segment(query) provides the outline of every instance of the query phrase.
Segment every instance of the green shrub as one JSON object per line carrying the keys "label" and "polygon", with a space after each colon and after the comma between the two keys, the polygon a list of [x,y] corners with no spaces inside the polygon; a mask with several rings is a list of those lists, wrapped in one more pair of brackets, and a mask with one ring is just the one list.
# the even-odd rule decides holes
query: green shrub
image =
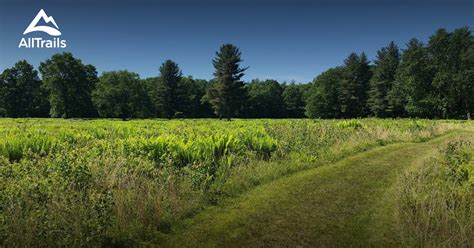
{"label": "green shrub", "polygon": [[353,129],[357,129],[364,128],[364,126],[359,120],[351,119],[352,120],[348,120],[340,121],[336,124],[338,128],[344,129],[348,128]]}

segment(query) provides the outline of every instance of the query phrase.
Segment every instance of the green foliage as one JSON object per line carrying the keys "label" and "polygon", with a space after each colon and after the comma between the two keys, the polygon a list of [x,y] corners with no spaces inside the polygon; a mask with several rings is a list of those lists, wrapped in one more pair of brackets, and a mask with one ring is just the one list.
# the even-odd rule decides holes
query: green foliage
{"label": "green foliage", "polygon": [[306,115],[311,118],[337,118],[342,116],[341,107],[339,102],[340,94],[340,84],[343,79],[344,68],[340,67],[336,67],[328,70],[324,72],[315,79],[311,87],[306,107]]}
{"label": "green foliage", "polygon": [[41,89],[41,81],[38,76],[38,72],[25,60],[21,60],[14,65],[16,66],[4,70],[0,77],[0,116],[19,117],[44,117],[48,115],[49,106],[46,97],[46,93],[42,87]]}
{"label": "green foliage", "polygon": [[375,61],[375,65],[374,74],[370,81],[370,85],[368,105],[372,113],[377,117],[386,117],[392,115],[389,103],[388,93],[392,90],[392,86],[395,79],[396,72],[399,64],[400,57],[398,48],[393,41],[388,46],[383,48],[377,52],[377,57]]}
{"label": "green foliage", "polygon": [[51,106],[50,113],[51,117],[62,117],[66,118],[79,117],[94,117],[96,113],[91,100],[91,94],[97,81],[97,73],[95,67],[91,65],[86,65],[82,64],[81,60],[74,58],[71,53],[54,54],[51,58],[41,63],[39,70],[42,74],[43,86],[48,91],[50,106]]}
{"label": "green foliage", "polygon": [[304,95],[307,90],[307,85],[291,83],[291,84],[283,86],[282,98],[285,110],[284,111],[284,116],[288,118],[301,118],[305,117],[305,104],[306,106]]}
{"label": "green foliage", "polygon": [[474,39],[468,27],[456,29],[452,33],[442,29],[437,30],[435,34],[431,36],[427,47],[429,54],[430,64],[435,72],[432,84],[434,90],[435,96],[433,100],[435,104],[435,109],[438,116],[444,118],[458,118],[466,115],[474,110],[472,96],[474,92],[472,79],[473,75],[472,67],[474,64],[474,58],[473,54],[474,46]]}
{"label": "green foliage", "polygon": [[154,83],[156,84],[151,87],[151,99],[153,103],[154,107],[154,112],[159,116],[165,118],[173,118],[178,110],[178,106],[181,100],[182,96],[177,94],[178,92],[178,84],[181,79],[182,73],[176,63],[170,60],[166,60],[160,67],[160,75],[158,79]]}
{"label": "green foliage", "polygon": [[468,136],[458,140],[452,141],[443,146],[435,157],[422,166],[413,169],[402,175],[398,193],[399,202],[398,209],[400,219],[402,234],[402,240],[405,246],[433,247],[442,244],[447,247],[468,247],[472,244],[474,235],[473,209],[474,197],[474,183],[470,182],[473,164],[473,150],[472,141]]}
{"label": "green foliage", "polygon": [[207,92],[207,97],[208,101],[212,106],[216,115],[220,118],[225,118],[229,119],[237,115],[242,109],[246,97],[246,93],[243,82],[240,80],[244,75],[244,71],[248,68],[240,68],[240,63],[242,62],[240,50],[235,46],[231,44],[223,44],[213,60],[215,82],[211,84]]}
{"label": "green foliage", "polygon": [[29,246],[40,243],[68,246],[100,246],[124,244],[132,245],[141,242],[152,242],[178,224],[207,205],[221,202],[225,198],[239,194],[259,185],[307,168],[325,164],[377,145],[400,141],[414,141],[429,138],[451,129],[473,125],[469,123],[452,123],[421,120],[401,120],[395,121],[368,119],[339,121],[323,120],[237,120],[230,122],[222,122],[211,120],[131,120],[127,122],[108,120],[14,119],[2,119],[0,123],[0,216],[0,246],[15,244]]}
{"label": "green foliage", "polygon": [[[441,28],[431,37],[426,45],[415,39],[411,39],[401,53],[393,42],[378,51],[374,65],[369,65],[369,61],[365,54],[350,53],[342,66],[328,69],[309,84],[282,84],[270,79],[262,82],[257,79],[245,85],[241,79],[246,68],[241,68],[241,52],[236,46],[229,44],[222,45],[213,60],[215,78],[209,81],[183,77],[178,65],[169,59],[160,66],[160,76],[139,81],[143,92],[137,94],[136,83],[120,86],[121,91],[141,96],[139,105],[131,95],[121,98],[132,101],[118,106],[110,94],[97,94],[94,107],[91,96],[97,84],[97,73],[92,65],[85,65],[69,53],[56,54],[41,64],[39,68],[43,81],[39,81],[36,71],[25,61],[20,61],[12,68],[4,70],[0,78],[0,116],[11,117],[44,117],[48,106],[51,117],[79,118],[96,117],[99,111],[102,117],[114,117],[118,116],[144,118],[152,117],[173,118],[216,117],[229,119],[233,117],[268,118],[301,118],[305,115],[311,118],[329,118],[390,117],[410,117],[435,118],[470,119],[474,108],[474,39],[468,26],[449,32]],[[112,88],[101,86],[100,92],[112,92]],[[99,105],[98,95],[103,96]],[[116,109],[124,107],[124,112]]]}
{"label": "green foliage", "polygon": [[103,117],[122,118],[124,120],[133,117],[140,117],[138,113],[143,113],[142,107],[143,105],[143,101],[146,97],[146,94],[137,74],[126,71],[112,71],[110,72],[104,72],[100,78],[95,89],[92,94],[92,99],[100,116]]}
{"label": "green foliage", "polygon": [[365,53],[358,55],[354,53],[351,53],[344,62],[344,70],[343,77],[339,85],[339,101],[341,109],[341,116],[347,118],[367,116],[367,105],[369,82],[371,77],[371,73],[368,60]]}
{"label": "green foliage", "polygon": [[42,136],[40,132],[35,134],[26,135],[18,134],[17,136],[9,137],[9,139],[4,139],[0,144],[0,154],[6,157],[12,162],[18,161],[22,158],[28,154],[33,154],[36,156],[44,156],[48,154],[50,150],[54,147],[54,143],[51,138]]}
{"label": "green foliage", "polygon": [[459,28],[450,33],[443,29],[438,30],[430,39],[426,46],[414,38],[407,44],[407,48],[402,55],[401,63],[397,72],[393,88],[389,94],[389,100],[393,112],[400,116],[405,112],[410,116],[434,118],[468,118],[473,111],[472,102],[473,87],[472,74],[474,42],[473,36],[468,28]]}
{"label": "green foliage", "polygon": [[248,104],[245,117],[258,118],[279,118],[283,117],[284,113],[284,105],[282,97],[283,90],[281,86],[277,81],[273,80],[269,80],[261,81],[257,79],[252,81],[246,85],[248,96]]}
{"label": "green foliage", "polygon": [[315,79],[310,89],[307,100],[306,111],[307,116],[313,118],[341,118],[362,117],[367,116],[368,112],[367,105],[369,81],[372,75],[370,68],[369,63],[365,54],[358,55],[352,52],[344,62],[344,66],[340,67],[332,68],[324,72]]}
{"label": "green foliage", "polygon": [[190,77],[181,77],[181,79],[178,83],[177,93],[177,97],[179,100],[177,109],[182,113],[182,117],[188,118],[191,117],[212,117],[212,110],[210,104],[200,102],[206,93],[206,89],[208,86],[208,82],[205,80],[196,80],[189,76]]}
{"label": "green foliage", "polygon": [[339,128],[344,129],[348,128],[353,129],[359,129],[364,127],[364,126],[360,121],[353,119],[352,120],[348,120],[337,122],[336,126]]}
{"label": "green foliage", "polygon": [[449,179],[458,184],[462,185],[468,181],[470,177],[469,175],[469,171],[467,167],[468,163],[472,160],[472,151],[473,145],[469,141],[461,140],[448,143],[443,152],[444,162],[447,171],[447,175]]}
{"label": "green foliage", "polygon": [[433,94],[433,90],[431,85],[432,73],[430,70],[425,47],[422,43],[415,39],[411,39],[407,45],[407,47],[402,56],[401,62],[399,66],[393,88],[389,94],[390,103],[392,109],[396,109],[398,113],[402,113],[406,111],[410,116],[429,117],[433,117],[434,110],[430,101],[430,98]]}

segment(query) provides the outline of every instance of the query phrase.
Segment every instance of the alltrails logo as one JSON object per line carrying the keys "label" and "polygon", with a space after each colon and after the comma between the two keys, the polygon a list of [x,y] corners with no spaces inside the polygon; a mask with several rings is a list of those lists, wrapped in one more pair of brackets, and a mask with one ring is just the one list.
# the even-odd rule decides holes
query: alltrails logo
{"label": "alltrails logo", "polygon": [[[24,32],[23,35],[33,32],[37,32],[38,31],[46,33],[51,36],[59,36],[61,35],[59,28],[52,16],[48,16],[42,8]],[[58,37],[52,39],[44,39],[40,37],[34,37],[32,38],[22,38],[18,46],[20,48],[24,47],[25,48],[66,48],[66,40],[62,40]],[[38,23],[41,19],[47,24],[51,23],[55,27],[49,26],[39,26]]]}

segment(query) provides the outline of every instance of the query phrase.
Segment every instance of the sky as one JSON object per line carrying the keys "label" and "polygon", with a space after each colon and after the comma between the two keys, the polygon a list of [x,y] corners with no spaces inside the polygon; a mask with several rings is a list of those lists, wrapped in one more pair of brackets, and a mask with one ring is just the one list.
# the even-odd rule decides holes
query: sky
{"label": "sky", "polygon": [[[144,0],[62,0],[0,0],[0,72],[22,59],[26,59],[37,68],[41,62],[60,52],[71,52],[84,63],[95,65],[99,73],[112,70],[129,70],[137,73],[143,78],[158,76],[160,65],[168,58],[178,63],[184,75],[191,75],[195,78],[209,79],[213,77],[212,60],[221,44],[230,43],[239,47],[242,53],[242,66],[249,67],[243,79],[248,81],[254,78],[303,83],[308,82],[325,70],[342,64],[345,57],[352,52],[365,52],[372,61],[375,57],[377,50],[394,40],[402,49],[410,38],[417,38],[425,42],[439,28],[445,28],[450,31],[463,26],[474,27],[474,0],[436,0],[432,1],[398,0],[327,0],[323,1],[295,0],[173,0],[160,1]],[[60,38],[67,41],[67,48],[17,48],[22,37],[49,37],[41,32],[22,34],[41,8],[49,15],[53,17],[62,34]]]}

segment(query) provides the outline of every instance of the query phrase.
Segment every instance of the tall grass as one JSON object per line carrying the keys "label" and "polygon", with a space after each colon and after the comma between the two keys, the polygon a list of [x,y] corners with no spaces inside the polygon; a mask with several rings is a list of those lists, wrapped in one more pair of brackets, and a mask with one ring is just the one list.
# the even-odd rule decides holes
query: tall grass
{"label": "tall grass", "polygon": [[1,119],[0,124],[0,246],[91,246],[120,245],[130,246],[153,241],[205,206],[246,191],[256,186],[297,171],[331,162],[372,147],[400,141],[418,141],[435,136],[447,131],[472,125],[468,123],[418,120],[385,120],[367,119],[343,121],[329,120],[237,120],[230,122],[222,122],[214,120],[147,120],[133,121],[93,120],[89,121],[48,119]]}
{"label": "tall grass", "polygon": [[472,141],[458,140],[447,144],[442,148],[437,156],[422,166],[411,170],[402,176],[398,192],[399,203],[398,212],[400,223],[400,228],[405,245],[412,247],[474,247],[474,146]]}

